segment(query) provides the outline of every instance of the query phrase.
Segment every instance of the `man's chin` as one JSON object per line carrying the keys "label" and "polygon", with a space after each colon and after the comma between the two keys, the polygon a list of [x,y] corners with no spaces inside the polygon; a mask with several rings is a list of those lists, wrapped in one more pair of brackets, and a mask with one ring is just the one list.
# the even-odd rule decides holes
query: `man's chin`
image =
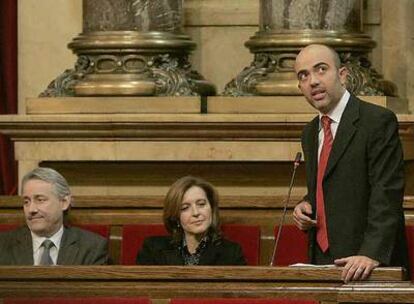
{"label": "man's chin", "polygon": [[35,234],[38,236],[42,237],[47,236],[48,232],[48,230],[42,225],[30,224],[32,225],[28,225],[30,230]]}
{"label": "man's chin", "polygon": [[313,100],[313,104],[314,108],[318,110],[319,112],[323,113],[327,113],[328,106],[330,102],[324,99],[323,99],[321,100]]}

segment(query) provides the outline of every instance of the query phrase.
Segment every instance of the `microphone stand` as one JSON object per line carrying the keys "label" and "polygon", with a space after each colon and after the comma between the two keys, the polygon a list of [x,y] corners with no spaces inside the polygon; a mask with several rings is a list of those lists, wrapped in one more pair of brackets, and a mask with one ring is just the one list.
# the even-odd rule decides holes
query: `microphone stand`
{"label": "microphone stand", "polygon": [[293,170],[292,174],[288,191],[287,199],[286,200],[284,206],[282,217],[278,227],[278,231],[273,250],[272,258],[271,259],[270,266],[273,266],[274,260],[276,255],[277,249],[281,234],[282,228],[283,227],[287,211],[287,208],[290,201],[291,191],[293,187],[296,171],[297,168],[299,167],[302,155],[299,151],[296,155],[293,166]]}

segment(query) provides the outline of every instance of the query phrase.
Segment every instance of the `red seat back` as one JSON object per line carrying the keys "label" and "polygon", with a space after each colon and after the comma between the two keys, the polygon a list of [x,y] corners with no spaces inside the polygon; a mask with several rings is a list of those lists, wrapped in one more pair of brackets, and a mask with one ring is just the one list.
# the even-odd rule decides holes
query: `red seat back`
{"label": "red seat back", "polygon": [[141,248],[143,244],[144,239],[151,236],[169,235],[165,228],[163,224],[138,224],[134,225],[124,225],[122,231],[121,259],[121,265],[136,265],[136,257],[138,252]]}
{"label": "red seat back", "polygon": [[[276,254],[272,264],[275,266],[286,266],[297,263],[308,263],[308,238],[306,233],[300,230],[294,225],[284,225],[281,234]],[[278,231],[278,227],[275,227],[274,231],[275,239],[276,239]]]}
{"label": "red seat back", "polygon": [[191,298],[184,299],[179,298],[175,299],[171,299],[169,304],[318,304],[318,301],[295,300],[285,299],[266,299],[244,298],[221,298],[199,299],[189,299]]}
{"label": "red seat back", "polygon": [[412,281],[414,281],[414,225],[406,225],[405,230],[406,228],[406,234],[408,251],[408,255],[410,270],[410,276]]}
{"label": "red seat back", "polygon": [[3,301],[4,304],[151,304],[150,299],[141,297],[139,298],[105,297],[92,297],[86,298],[87,297],[83,298],[5,298]]}
{"label": "red seat back", "polygon": [[[137,224],[135,225],[124,225],[122,233],[121,260],[121,265],[132,265],[136,264],[136,257],[139,250],[141,249],[144,239],[151,236],[168,235],[168,234],[163,224]],[[259,226],[247,225],[226,224],[222,226],[223,235],[228,239],[236,242],[240,244],[247,261],[248,265],[258,265],[260,253],[259,254],[260,244],[260,230]]]}
{"label": "red seat back", "polygon": [[239,244],[242,248],[244,256],[248,265],[251,266],[255,266],[259,264],[260,252],[260,227],[256,225],[232,224],[223,224],[221,228],[223,234],[226,238]]}
{"label": "red seat back", "polygon": [[20,226],[22,225],[16,224],[0,224],[0,232],[10,231],[11,230],[15,229]]}

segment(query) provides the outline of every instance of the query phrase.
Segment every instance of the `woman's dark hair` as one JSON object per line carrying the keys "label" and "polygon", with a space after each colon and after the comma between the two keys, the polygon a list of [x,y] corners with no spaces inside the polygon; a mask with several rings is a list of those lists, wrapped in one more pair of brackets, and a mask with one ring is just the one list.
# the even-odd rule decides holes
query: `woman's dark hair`
{"label": "woman's dark hair", "polygon": [[173,183],[168,191],[164,200],[163,218],[164,224],[167,230],[172,236],[174,242],[181,242],[184,232],[181,226],[180,221],[181,205],[185,194],[191,187],[196,186],[202,189],[206,195],[212,210],[212,221],[207,233],[211,240],[215,242],[221,239],[221,233],[219,227],[220,224],[219,219],[219,205],[218,207],[219,199],[218,194],[214,187],[209,183],[201,178],[190,176],[184,176]]}

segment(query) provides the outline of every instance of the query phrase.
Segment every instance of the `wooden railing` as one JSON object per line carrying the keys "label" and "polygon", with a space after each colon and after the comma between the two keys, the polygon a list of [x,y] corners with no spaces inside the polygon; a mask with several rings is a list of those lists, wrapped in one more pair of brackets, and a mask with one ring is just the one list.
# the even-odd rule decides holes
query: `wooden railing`
{"label": "wooden railing", "polygon": [[342,268],[336,267],[224,267],[202,266],[191,267],[167,266],[77,266],[69,267],[65,266],[47,267],[32,266],[30,267],[0,267],[0,297],[72,297],[86,296],[90,297],[99,296],[145,296],[154,299],[167,299],[179,297],[203,297],[283,298],[302,299],[333,302],[408,303],[414,303],[414,287],[409,281],[403,281],[404,274],[400,268],[376,268],[367,281],[345,284],[340,279]]}

